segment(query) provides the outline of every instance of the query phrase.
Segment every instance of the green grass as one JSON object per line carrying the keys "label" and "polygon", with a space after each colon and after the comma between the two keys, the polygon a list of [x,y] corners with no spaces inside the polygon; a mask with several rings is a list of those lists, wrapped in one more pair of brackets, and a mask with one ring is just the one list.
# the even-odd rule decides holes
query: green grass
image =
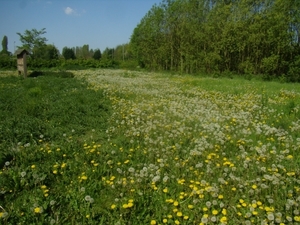
{"label": "green grass", "polygon": [[[103,140],[107,125],[107,121],[110,115],[110,101],[104,98],[102,92],[89,89],[85,81],[71,78],[72,73],[58,73],[40,72],[37,77],[24,79],[10,76],[0,78],[0,157],[0,166],[3,170],[0,181],[0,205],[9,215],[2,220],[3,224],[32,223],[39,223],[44,220],[48,221],[49,216],[58,216],[50,211],[55,209],[66,218],[71,214],[67,215],[67,210],[73,211],[73,209],[61,210],[64,206],[67,199],[65,195],[67,193],[66,186],[70,185],[70,181],[77,180],[82,168],[81,161],[76,159],[82,157],[75,155],[82,151],[84,143]],[[62,180],[59,175],[55,177],[52,172],[54,164],[61,166],[61,163],[67,163],[66,167],[71,169],[65,173],[66,177]],[[31,210],[37,205],[43,206],[45,216],[35,217]],[[54,194],[51,200],[46,202],[41,185],[47,185],[47,190]],[[51,206],[51,201],[56,201],[55,205]],[[31,165],[35,165],[34,170]]]}
{"label": "green grass", "polygon": [[285,84],[253,80],[167,75],[134,71],[110,70],[83,70],[66,72],[44,71],[26,79],[4,75],[0,79],[0,152],[0,224],[197,224],[299,224],[300,164],[300,129],[299,84]]}

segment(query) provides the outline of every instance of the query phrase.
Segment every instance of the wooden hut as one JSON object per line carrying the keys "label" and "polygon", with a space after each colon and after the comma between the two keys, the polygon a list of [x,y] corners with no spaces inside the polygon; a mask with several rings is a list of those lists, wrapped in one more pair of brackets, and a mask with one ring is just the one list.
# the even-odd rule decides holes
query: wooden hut
{"label": "wooden hut", "polygon": [[27,61],[26,59],[28,54],[29,56],[29,52],[25,49],[18,49],[15,53],[15,54],[17,57],[17,67],[18,73],[19,75],[23,74],[25,79],[27,76]]}

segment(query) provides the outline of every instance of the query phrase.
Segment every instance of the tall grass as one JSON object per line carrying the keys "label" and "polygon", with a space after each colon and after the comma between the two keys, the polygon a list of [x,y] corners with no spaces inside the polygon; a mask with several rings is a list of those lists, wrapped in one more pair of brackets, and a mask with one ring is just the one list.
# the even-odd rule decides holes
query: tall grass
{"label": "tall grass", "polygon": [[[1,79],[1,111],[7,114],[1,115],[5,125],[1,127],[2,152],[8,152],[12,157],[4,157],[0,179],[0,211],[3,224],[191,224],[297,224],[300,220],[299,206],[300,202],[299,158],[300,142],[299,86],[250,80],[198,78],[187,76],[163,76],[159,74],[116,70],[95,70],[91,71],[73,71],[76,78],[61,78],[42,76],[26,80],[10,77]],[[10,131],[15,126],[20,133]]]}

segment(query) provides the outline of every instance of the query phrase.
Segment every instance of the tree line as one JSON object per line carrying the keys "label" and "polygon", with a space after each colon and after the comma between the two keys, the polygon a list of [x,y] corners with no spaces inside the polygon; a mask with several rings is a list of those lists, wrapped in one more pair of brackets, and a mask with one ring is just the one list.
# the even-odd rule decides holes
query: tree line
{"label": "tree line", "polygon": [[[46,34],[46,29],[44,28],[40,30],[35,29],[27,30],[23,33],[17,33],[22,44],[16,48],[25,48],[30,54],[28,60],[28,67],[33,69],[38,68],[63,67],[70,68],[98,68],[117,67],[120,63],[130,59],[128,52],[129,44],[119,45],[115,48],[106,48],[102,53],[99,48],[97,49],[90,49],[88,43],[82,46],[70,47],[65,46],[60,54],[59,50],[52,44],[47,44],[48,39],[43,36]],[[11,69],[16,67],[16,60],[12,53],[8,51],[8,40],[7,36],[4,36],[2,42],[2,50],[0,53],[0,68],[4,68]]]}
{"label": "tree line", "polygon": [[201,71],[206,73],[225,72],[232,72],[242,74],[266,74],[271,77],[285,76],[291,81],[300,81],[300,1],[288,0],[164,0],[158,5],[154,5],[141,20],[132,33],[130,44],[135,59],[139,61],[140,66],[157,70],[169,70],[184,73],[197,73]]}
{"label": "tree line", "polygon": [[[26,30],[23,34],[18,33],[22,46],[31,52],[30,58],[28,61],[30,67],[56,67],[69,65],[73,66],[94,67],[116,67],[120,65],[127,65],[119,67],[134,68],[138,67],[154,70],[162,70],[193,74],[201,73],[220,74],[230,74],[235,73],[244,75],[253,74],[262,74],[266,79],[281,78],[293,82],[300,82],[300,1],[292,0],[163,0],[159,5],[155,4],[141,20],[132,33],[129,43],[106,49],[102,52],[98,49],[90,49],[88,44],[75,47],[64,47],[61,54],[54,45],[45,44],[48,40],[43,36],[46,32],[45,28],[38,30]],[[2,42],[2,50],[0,54],[0,67],[16,67],[15,62],[7,57],[7,37],[5,36]]]}

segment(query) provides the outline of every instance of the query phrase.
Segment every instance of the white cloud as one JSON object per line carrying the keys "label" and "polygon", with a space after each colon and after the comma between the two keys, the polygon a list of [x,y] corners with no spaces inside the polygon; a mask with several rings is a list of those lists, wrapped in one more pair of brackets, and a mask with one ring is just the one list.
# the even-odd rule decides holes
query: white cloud
{"label": "white cloud", "polygon": [[69,15],[80,16],[86,13],[86,9],[85,11],[84,9],[78,12],[76,9],[72,9],[71,7],[68,7],[64,8],[64,11],[66,15]]}
{"label": "white cloud", "polygon": [[70,7],[66,7],[64,10],[65,14],[69,15],[76,14],[76,11]]}

